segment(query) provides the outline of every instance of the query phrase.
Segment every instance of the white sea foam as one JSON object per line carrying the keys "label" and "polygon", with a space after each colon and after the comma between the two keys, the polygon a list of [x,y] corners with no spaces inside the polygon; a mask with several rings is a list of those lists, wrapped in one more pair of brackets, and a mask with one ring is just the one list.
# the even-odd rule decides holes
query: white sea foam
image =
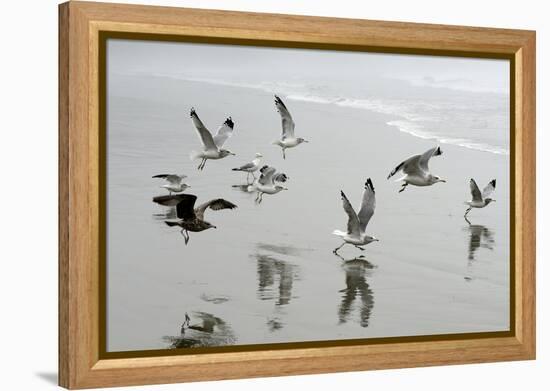
{"label": "white sea foam", "polygon": [[475,142],[468,139],[460,138],[454,138],[438,137],[423,130],[422,126],[416,124],[412,122],[403,120],[396,120],[387,122],[388,125],[396,127],[400,131],[422,139],[434,140],[437,143],[454,145],[474,150],[503,155],[508,155],[509,151],[506,149],[488,144]]}
{"label": "white sea foam", "polygon": [[[390,115],[400,118],[386,123],[391,126],[395,127],[400,131],[422,139],[433,140],[438,143],[456,145],[464,148],[504,155],[508,155],[510,151],[501,147],[478,142],[467,138],[458,138],[443,134],[439,134],[426,128],[426,124],[440,124],[446,121],[438,112],[444,107],[428,102],[400,100],[396,99],[354,98],[318,94],[321,87],[302,83],[264,81],[255,83],[238,81],[232,81],[198,77],[178,76],[163,74],[156,74],[153,76],[175,78],[181,80],[227,86],[231,87],[255,89],[267,92],[285,95],[285,99],[320,104],[325,104],[371,111],[377,113]],[[311,93],[312,89],[316,93]]]}

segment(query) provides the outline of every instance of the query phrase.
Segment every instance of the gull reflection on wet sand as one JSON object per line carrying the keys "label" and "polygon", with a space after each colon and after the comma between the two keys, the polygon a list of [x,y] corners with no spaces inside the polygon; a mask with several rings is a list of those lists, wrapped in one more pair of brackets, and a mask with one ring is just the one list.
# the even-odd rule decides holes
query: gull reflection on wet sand
{"label": "gull reflection on wet sand", "polygon": [[172,206],[170,207],[166,207],[162,206],[162,212],[154,213],[153,216],[154,219],[160,221],[177,219],[177,215],[176,208]]}
{"label": "gull reflection on wet sand", "polygon": [[481,247],[486,249],[493,250],[494,238],[494,233],[489,229],[485,226],[481,225],[476,225],[472,224],[466,219],[468,223],[469,239],[468,260],[475,260],[475,254],[477,250]]}
{"label": "gull reflection on wet sand", "polygon": [[374,304],[374,299],[373,292],[366,280],[374,266],[362,256],[353,259],[345,260],[342,258],[344,262],[342,266],[345,272],[345,277],[346,287],[338,292],[342,293],[341,302],[338,311],[339,324],[347,322],[352,311],[354,303],[359,295],[360,299],[359,306],[359,324],[363,327],[368,327],[371,314]]}
{"label": "gull reflection on wet sand", "polygon": [[[266,255],[257,254],[258,291],[258,295],[261,300],[271,300],[276,298],[276,306],[289,304],[292,298],[292,290],[294,278],[296,275],[295,266],[270,256]],[[278,290],[276,291],[272,288],[278,280]]]}
{"label": "gull reflection on wet sand", "polygon": [[480,248],[484,248],[492,251],[494,243],[495,243],[493,231],[483,225],[472,224],[466,217],[465,219],[469,226],[464,229],[469,232],[468,251],[468,275],[464,277],[467,281],[471,281],[474,278],[471,276],[472,272],[473,263],[476,259],[475,260],[476,253]]}
{"label": "gull reflection on wet sand", "polygon": [[[162,339],[169,344],[168,348],[173,349],[199,347],[210,347],[232,345],[236,343],[236,338],[231,327],[222,319],[209,313],[199,312],[194,312],[191,318],[184,321],[181,327],[179,336],[166,336]],[[200,323],[194,323],[198,317]]]}
{"label": "gull reflection on wet sand", "polygon": [[286,256],[292,256],[300,254],[300,250],[294,247],[257,243],[257,253],[253,255],[257,262],[258,289],[257,292],[259,300],[275,300],[275,305],[274,316],[267,320],[268,331],[273,332],[281,329],[285,326],[282,317],[284,314],[283,307],[289,304],[293,298],[292,291],[294,281],[300,279],[298,267],[282,259]]}

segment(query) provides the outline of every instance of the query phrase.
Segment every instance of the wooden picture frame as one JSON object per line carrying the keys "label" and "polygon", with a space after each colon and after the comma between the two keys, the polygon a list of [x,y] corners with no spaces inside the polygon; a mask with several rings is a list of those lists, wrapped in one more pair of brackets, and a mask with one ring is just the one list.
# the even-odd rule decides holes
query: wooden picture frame
{"label": "wooden picture frame", "polygon": [[[113,4],[70,1],[59,6],[59,383],[69,389],[319,373],[531,359],[535,357],[535,32],[531,31],[283,15]],[[512,319],[510,332],[491,335],[427,337],[404,339],[377,339],[376,343],[328,343],[315,346],[284,346],[277,348],[180,355],[161,355],[145,357],[103,356],[101,345],[105,340],[100,330],[105,315],[101,311],[105,293],[100,289],[102,266],[100,259],[105,244],[99,232],[104,220],[103,168],[101,126],[105,113],[100,91],[104,77],[98,65],[105,57],[104,34],[140,34],[148,39],[189,40],[196,42],[235,42],[250,45],[309,48],[510,59],[511,63],[511,143],[513,147],[511,192],[514,201],[511,207]]]}

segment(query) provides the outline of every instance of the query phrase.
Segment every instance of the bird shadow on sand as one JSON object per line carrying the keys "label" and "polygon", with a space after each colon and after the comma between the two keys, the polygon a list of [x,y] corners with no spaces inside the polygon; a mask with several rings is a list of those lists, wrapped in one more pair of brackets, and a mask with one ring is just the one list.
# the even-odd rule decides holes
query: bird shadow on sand
{"label": "bird shadow on sand", "polygon": [[210,347],[234,345],[237,339],[230,325],[220,318],[209,313],[201,312],[193,312],[191,317],[183,322],[180,328],[180,335],[174,336],[165,336],[161,339],[167,343],[169,349],[191,348],[198,347]]}
{"label": "bird shadow on sand", "polygon": [[237,184],[231,185],[231,188],[234,190],[242,192],[248,194],[252,196],[254,193],[253,191],[249,191],[249,188],[252,184],[252,182],[244,184]]}
{"label": "bird shadow on sand", "polygon": [[374,304],[374,294],[366,279],[371,275],[371,271],[376,267],[362,256],[346,260],[342,257],[338,255],[343,260],[342,268],[345,273],[345,279],[346,287],[340,290],[341,296],[341,300],[338,309],[338,318],[339,324],[347,323],[356,306],[358,313],[358,322],[361,327],[368,327]]}
{"label": "bird shadow on sand", "polygon": [[273,253],[284,256],[298,256],[302,254],[307,251],[311,251],[311,249],[307,249],[283,244],[284,245],[278,244],[278,245],[260,242],[256,244],[257,249],[263,251]]}
{"label": "bird shadow on sand", "polygon": [[465,216],[465,219],[468,225],[463,229],[469,233],[467,241],[468,248],[467,255],[468,262],[467,267],[467,274],[464,278],[468,281],[472,281],[474,279],[473,274],[473,267],[476,260],[476,254],[480,248],[489,249],[487,250],[493,251],[495,241],[494,236],[494,232],[490,229],[483,225],[477,224],[473,224]]}
{"label": "bird shadow on sand", "polygon": [[177,219],[177,212],[175,207],[171,206],[172,207],[164,207],[165,210],[161,212],[157,213],[155,213],[152,215],[155,220],[160,221],[168,220]]}

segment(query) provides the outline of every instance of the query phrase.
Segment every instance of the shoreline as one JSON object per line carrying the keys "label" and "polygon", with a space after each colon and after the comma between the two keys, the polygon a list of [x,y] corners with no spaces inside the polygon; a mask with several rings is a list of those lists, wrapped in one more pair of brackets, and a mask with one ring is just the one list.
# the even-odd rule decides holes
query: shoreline
{"label": "shoreline", "polygon": [[[345,108],[368,111],[372,114],[387,115],[389,120],[385,122],[388,126],[395,127],[399,132],[411,135],[417,138],[434,142],[440,144],[457,146],[473,150],[501,155],[510,155],[510,151],[497,146],[482,143],[468,139],[456,138],[451,136],[439,137],[429,133],[413,119],[407,117],[406,113],[393,112],[399,110],[394,107],[388,106],[374,100],[366,98],[353,98],[306,95],[285,91],[285,84],[281,86],[282,92],[270,87],[270,83],[265,82],[255,83],[240,83],[206,78],[180,77],[165,75],[147,75],[151,78],[167,79],[187,83],[207,84],[221,87],[238,88],[260,91],[271,94],[279,94],[289,101],[310,103],[314,104],[335,106]],[[471,93],[474,91],[466,91]]]}

